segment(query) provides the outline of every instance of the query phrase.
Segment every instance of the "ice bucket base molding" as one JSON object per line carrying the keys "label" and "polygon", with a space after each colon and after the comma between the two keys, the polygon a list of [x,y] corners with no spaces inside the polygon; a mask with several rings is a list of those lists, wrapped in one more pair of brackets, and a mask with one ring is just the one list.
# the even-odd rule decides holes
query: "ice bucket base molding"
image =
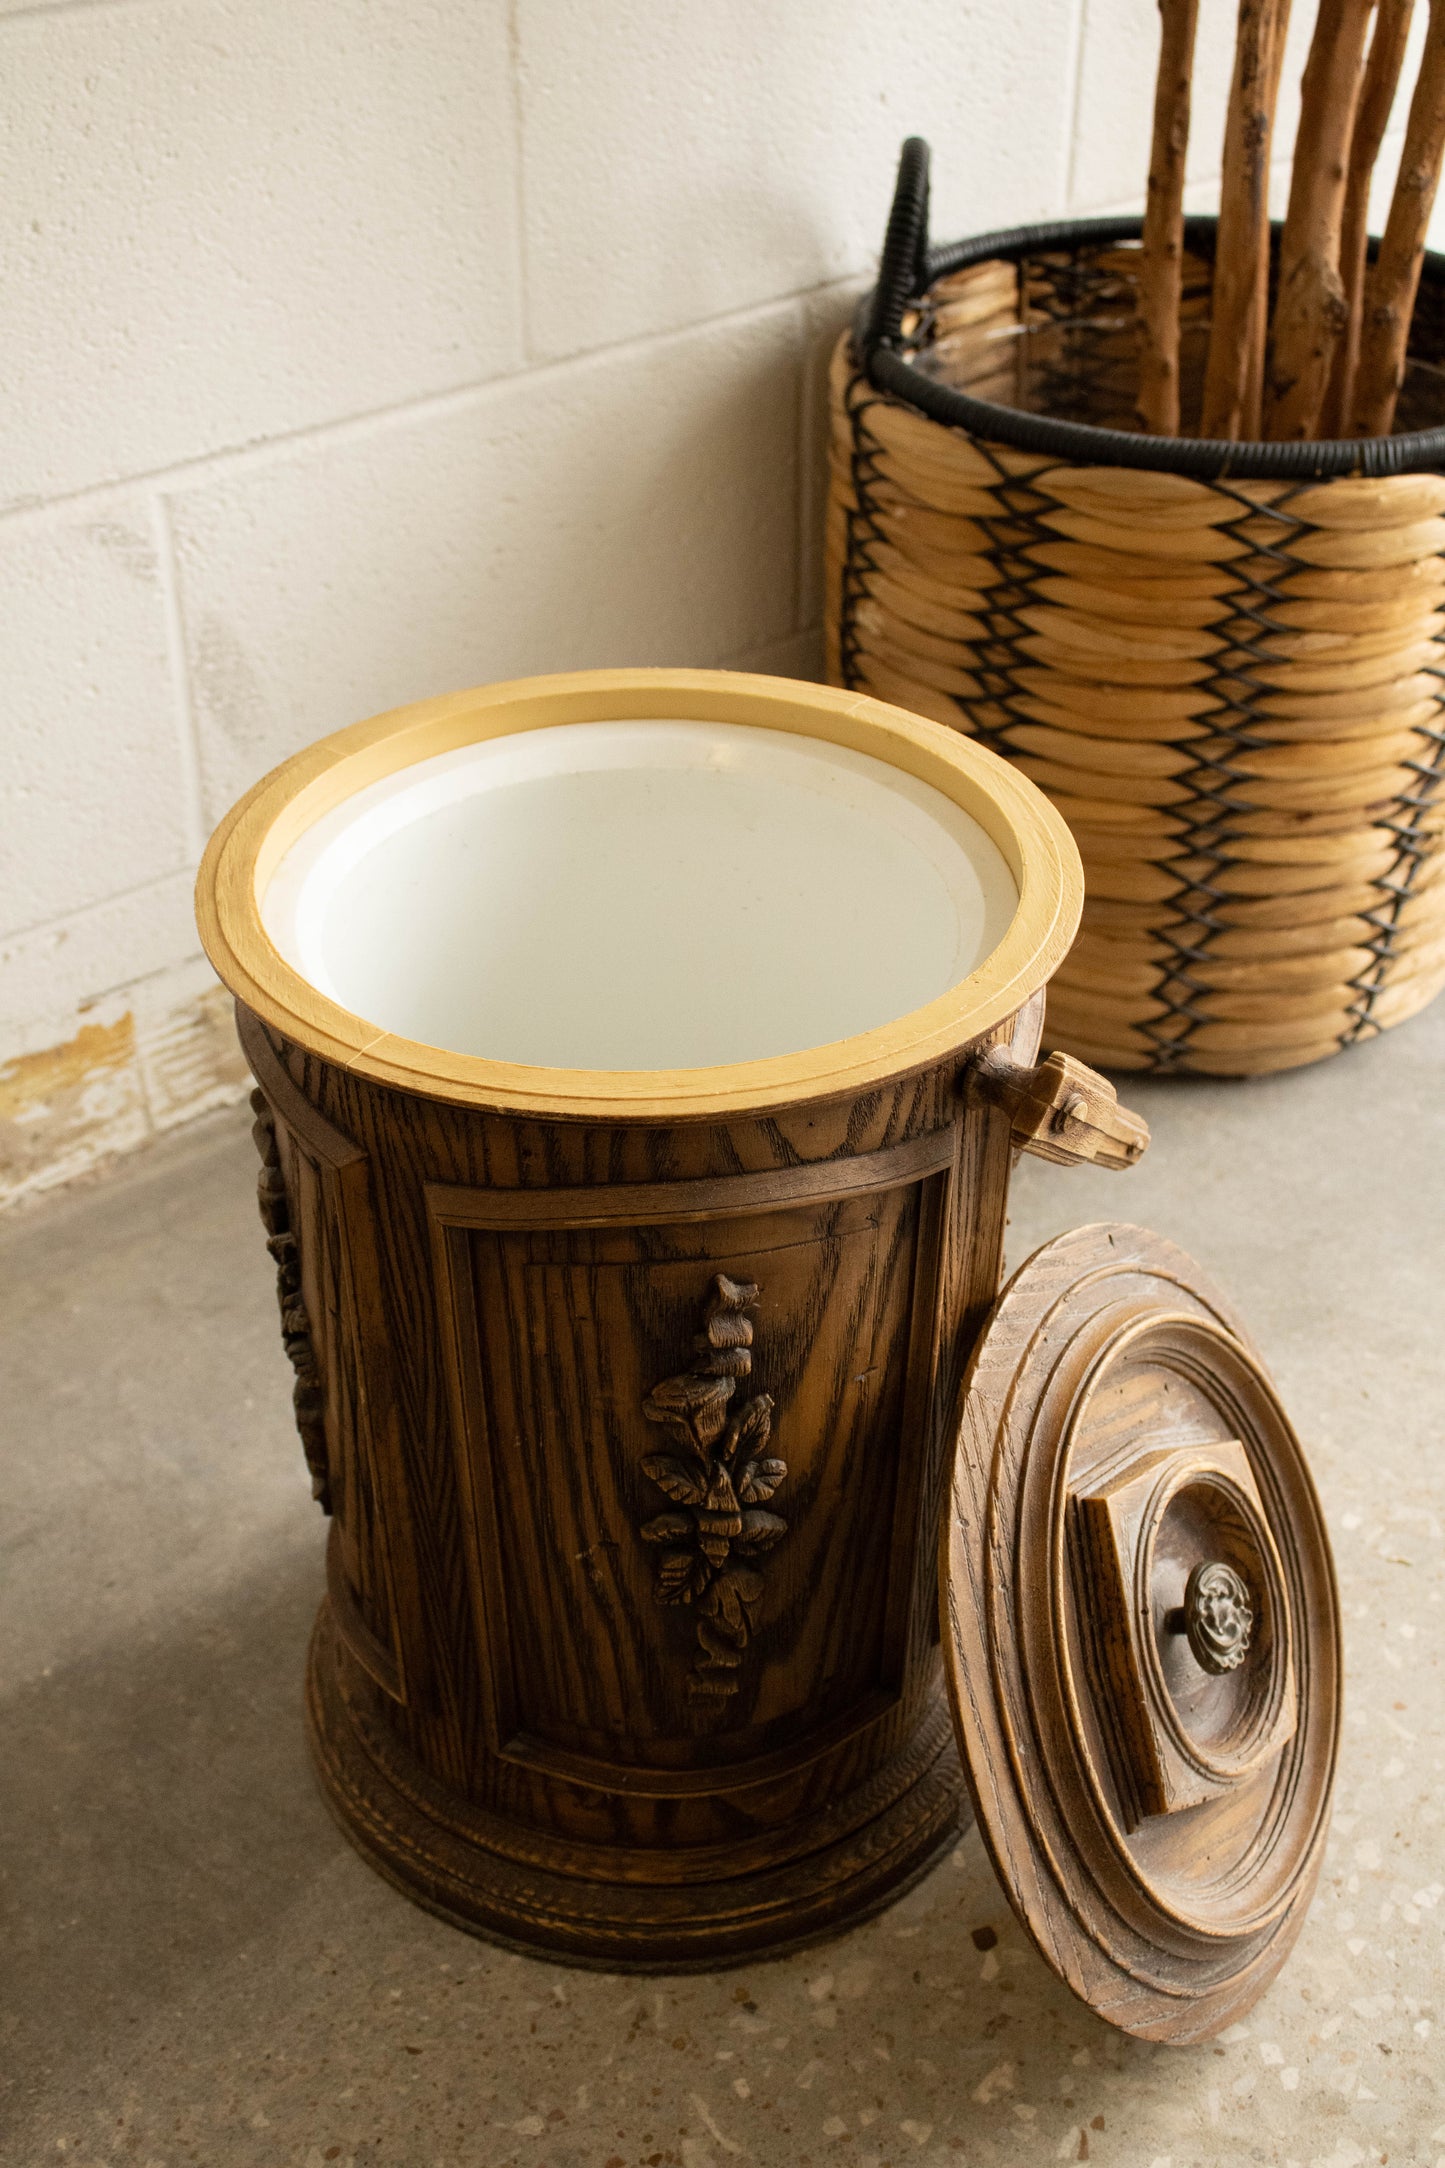
{"label": "ice bucket base molding", "polygon": [[408,1897],[455,1926],[524,1952],[611,1971],[703,1971],[784,1953],[865,1920],[906,1892],[971,1821],[942,1684],[892,1760],[821,1814],[811,1802],[790,1825],[750,1835],[692,1865],[705,1879],[681,1880],[682,1853],[655,1854],[657,1880],[647,1879],[648,1855],[538,1840],[536,1834],[448,1795],[367,1713],[374,1689],[340,1644],[327,1602],[320,1609],[310,1649],[307,1684],[308,1734],[323,1796],[346,1836],[366,1861]]}

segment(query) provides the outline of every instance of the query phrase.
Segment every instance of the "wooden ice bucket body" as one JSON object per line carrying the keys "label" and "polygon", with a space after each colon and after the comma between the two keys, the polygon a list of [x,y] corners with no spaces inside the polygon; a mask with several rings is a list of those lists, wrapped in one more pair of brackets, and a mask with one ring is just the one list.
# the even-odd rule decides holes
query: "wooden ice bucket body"
{"label": "wooden ice bucket body", "polygon": [[[876,701],[819,687],[706,672],[611,671],[487,688],[379,718],[325,741],[258,784],[212,839],[197,892],[207,950],[234,993],[256,1091],[262,1203],[313,1484],[330,1513],[326,1586],[308,1667],[309,1732],[325,1796],[362,1854],[411,1896],[461,1925],[574,1960],[651,1968],[720,1963],[836,1928],[879,1904],[927,1863],[958,1828],[962,1786],[940,1680],[935,1554],[954,1441],[948,1414],[977,1330],[999,1287],[1008,1174],[1016,1146],[1122,1164],[1137,1150],[1109,1087],[1076,1064],[1035,1064],[1042,989],[1073,935],[1082,896],[1066,828],[1031,784],[974,744]],[[669,926],[695,905],[651,893],[665,1008],[724,1060],[612,1070],[508,1058],[557,1021],[546,985],[484,989],[482,1034],[513,1035],[494,1055],[428,1043],[393,1025],[427,1015],[426,911],[457,839],[423,827],[359,851],[349,808],[384,804],[398,776],[444,774],[496,742],[523,760],[621,717],[624,731],[700,726],[720,743],[699,767],[683,745],[684,797],[706,770],[787,825],[796,773],[764,772],[772,760],[837,760],[870,788],[886,770],[904,792],[904,860],[938,806],[1008,869],[1008,909],[982,900],[974,966],[919,1003],[802,1051],[767,1049],[795,1007],[803,1037],[852,1012],[853,973],[814,998],[810,957],[789,956],[788,886],[702,895],[698,927]],[[606,1043],[611,1008],[659,1003],[643,941],[622,954],[566,884],[595,877],[575,834],[554,863],[521,798],[504,804],[504,832],[596,953],[559,1006],[580,1047]],[[732,940],[764,1019],[696,998],[726,980]],[[838,865],[807,857],[809,895],[836,915]],[[342,868],[318,905],[305,886],[339,833]],[[606,919],[630,848],[624,833],[595,903]],[[666,878],[709,865],[703,821]],[[454,927],[437,939],[464,978],[470,949]],[[478,941],[507,912],[476,892]],[[400,946],[402,971],[369,979],[376,953]],[[682,939],[694,972],[677,975],[667,941]],[[677,812],[665,791],[638,831]],[[599,970],[613,1000],[587,1005]]]}

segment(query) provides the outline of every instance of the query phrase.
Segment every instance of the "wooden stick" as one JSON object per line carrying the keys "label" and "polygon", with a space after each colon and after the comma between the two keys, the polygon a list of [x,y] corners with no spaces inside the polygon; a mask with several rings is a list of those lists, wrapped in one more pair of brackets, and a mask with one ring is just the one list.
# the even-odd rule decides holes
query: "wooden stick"
{"label": "wooden stick", "polygon": [[1235,440],[1258,435],[1267,300],[1269,159],[1275,106],[1290,0],[1240,0],[1234,70],[1225,137],[1210,333],[1201,424],[1202,436]]}
{"label": "wooden stick", "polygon": [[1139,277],[1139,371],[1137,409],[1141,427],[1150,433],[1179,434],[1179,322],[1183,253],[1183,200],[1190,119],[1191,77],[1199,0],[1159,0],[1161,35],[1148,189]]}
{"label": "wooden stick", "polygon": [[1431,0],[1420,74],[1413,96],[1398,178],[1377,262],[1366,281],[1357,381],[1354,402],[1354,430],[1363,436],[1389,433],[1404,372],[1407,343],[1431,213],[1445,153],[1445,0]]}
{"label": "wooden stick", "polygon": [[1288,207],[1280,248],[1280,274],[1269,362],[1266,432],[1273,439],[1312,439],[1318,432],[1336,347],[1348,317],[1339,264],[1348,160],[1373,0],[1321,0],[1305,69]]}
{"label": "wooden stick", "polygon": [[1395,99],[1411,20],[1413,0],[1380,0],[1352,134],[1341,239],[1339,265],[1347,312],[1345,328],[1338,342],[1320,430],[1326,435],[1340,437],[1348,426],[1358,363],[1366,258],[1369,202],[1374,168]]}
{"label": "wooden stick", "polygon": [[[1268,329],[1271,259],[1271,231],[1268,213],[1268,178],[1266,174],[1266,214],[1261,223],[1259,235],[1259,262],[1255,293],[1255,312],[1251,318],[1247,410],[1250,421],[1250,434],[1259,438],[1263,433],[1263,401]],[[1271,73],[1267,87],[1270,114],[1275,112],[1285,52],[1286,24],[1282,23],[1271,54]]]}

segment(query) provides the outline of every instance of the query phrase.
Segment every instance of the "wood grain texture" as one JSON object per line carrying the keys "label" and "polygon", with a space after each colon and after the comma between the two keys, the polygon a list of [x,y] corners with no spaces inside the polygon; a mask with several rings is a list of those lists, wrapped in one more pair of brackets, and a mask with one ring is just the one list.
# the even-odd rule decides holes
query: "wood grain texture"
{"label": "wood grain texture", "polygon": [[[963,1794],[942,1693],[935,1555],[952,1447],[945,1420],[973,1335],[997,1292],[1013,1137],[1009,1115],[959,1088],[973,1050],[861,1096],[728,1122],[600,1126],[490,1113],[391,1090],[285,1040],[242,1012],[243,1039],[275,1117],[289,1204],[323,1163],[364,1169],[366,1211],[343,1214],[349,1275],[315,1297],[349,1355],[327,1354],[326,1443],[332,1469],[355,1466],[364,1440],[371,1485],[336,1485],[340,1598],[332,1587],[313,1646],[308,1723],[323,1790],[354,1842],[397,1884],[458,1923],[585,1962],[650,1968],[721,1963],[833,1929],[886,1901],[956,1833]],[[708,1568],[690,1603],[657,1600],[671,1558]],[[994,1041],[1036,1054],[1041,1004],[1036,998]],[[695,1423],[687,1453],[668,1418],[713,1394],[725,1424]],[[330,1238],[308,1219],[301,1240],[304,1284],[314,1284]],[[378,1500],[399,1533],[371,1586]],[[751,1577],[712,1613],[696,1601],[741,1567]],[[364,1365],[365,1392],[331,1386],[349,1364]],[[370,1411],[396,1411],[383,1453]],[[757,1563],[737,1545],[760,1531]]]}
{"label": "wood grain texture", "polygon": [[976,1060],[971,1075],[972,1090],[1008,1111],[1014,1144],[1034,1155],[1061,1165],[1092,1164],[1120,1171],[1136,1164],[1148,1147],[1149,1130],[1141,1118],[1119,1104],[1115,1086],[1073,1057],[1055,1053],[1044,1063],[1025,1067],[1010,1053],[993,1050]]}
{"label": "wood grain texture", "polygon": [[1240,0],[1234,69],[1224,143],[1216,265],[1200,435],[1231,440],[1259,437],[1268,305],[1268,183],[1275,108],[1289,14],[1289,0]]}
{"label": "wood grain texture", "polygon": [[[1016,1274],[983,1331],[961,1396],[960,1445],[940,1559],[949,1608],[946,1669],[982,1834],[1016,1912],[1047,1961],[1102,2017],[1142,2037],[1182,2043],[1211,2037],[1246,2012],[1284,1960],[1303,1922],[1323,1857],[1341,1713],[1339,1618],[1328,1541],[1302,1450],[1229,1303],[1183,1254],[1147,1231],[1113,1224],[1079,1229],[1045,1246]],[[1177,1614],[1199,1604],[1200,1567],[1214,1575],[1212,1612],[1194,1623],[1230,1661],[1201,1665]],[[1227,1611],[1220,1567],[1243,1588],[1249,1626]]]}
{"label": "wood grain texture", "polygon": [[[1238,1787],[1276,1760],[1298,1725],[1293,1632],[1280,1564],[1248,1455],[1239,1440],[1157,1443],[1146,1437],[1122,1468],[1114,1458],[1075,1484],[1069,1533],[1079,1593],[1079,1624],[1090,1688],[1099,1705],[1121,1823],[1131,1835],[1151,1818],[1230,1798]],[[1215,1350],[1175,1321],[1169,1335],[1170,1353],[1212,1368]],[[1165,1584],[1178,1603],[1155,1603],[1154,1589]]]}
{"label": "wood grain texture", "polygon": [[[331,1518],[325,1554],[329,1599],[341,1633],[356,1659],[392,1699],[404,1703],[423,1659],[417,1638],[418,1598],[409,1505],[400,1477],[397,1450],[399,1412],[387,1363],[377,1281],[378,1238],[369,1168],[364,1154],[333,1125],[318,1117],[294,1088],[255,1019],[239,1016],[242,1049],[257,1081],[257,1134],[263,1156],[261,1192],[263,1223],[283,1222],[286,1230],[279,1273],[284,1345],[298,1371],[298,1422],[315,1493]],[[297,1363],[291,1333],[305,1320],[305,1363]]]}
{"label": "wood grain texture", "polygon": [[1396,95],[1413,11],[1413,0],[1378,0],[1369,50],[1351,138],[1339,257],[1339,265],[1345,305],[1345,325],[1336,348],[1322,426],[1324,435],[1344,437],[1352,412],[1362,324],[1371,182]]}
{"label": "wood grain texture", "polygon": [[1180,427],[1179,374],[1180,315],[1183,263],[1183,203],[1189,133],[1193,60],[1199,0],[1159,0],[1161,36],[1141,259],[1138,282],[1139,344],[1138,416],[1141,428],[1156,434],[1176,435]]}
{"label": "wood grain texture", "polygon": [[1301,113],[1295,144],[1290,195],[1280,244],[1279,283],[1270,338],[1265,433],[1275,439],[1315,438],[1319,434],[1337,346],[1347,326],[1348,306],[1341,266],[1342,234],[1351,144],[1360,89],[1365,44],[1375,0],[1321,0],[1301,88]]}
{"label": "wood grain texture", "polygon": [[1353,431],[1363,436],[1389,433],[1404,375],[1407,344],[1434,202],[1445,157],[1445,0],[1431,0],[1421,65],[1412,100],[1396,184],[1378,256],[1366,278],[1359,355],[1353,403]]}
{"label": "wood grain texture", "polygon": [[330,1473],[323,1419],[323,1388],[316,1361],[313,1331],[303,1292],[299,1241],[292,1219],[281,1162],[275,1118],[262,1091],[252,1091],[253,1135],[262,1164],[257,1183],[258,1206],[269,1251],[276,1264],[276,1288],[283,1344],[294,1373],[293,1407],[311,1481],[313,1496],[328,1516],[332,1510]]}

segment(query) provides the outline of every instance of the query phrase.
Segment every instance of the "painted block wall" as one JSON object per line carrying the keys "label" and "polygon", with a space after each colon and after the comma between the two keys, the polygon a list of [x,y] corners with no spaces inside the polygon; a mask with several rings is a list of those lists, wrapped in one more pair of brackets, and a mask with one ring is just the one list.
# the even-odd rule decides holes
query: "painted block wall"
{"label": "painted block wall", "polygon": [[[809,675],[818,657],[822,359],[876,258],[899,140],[920,131],[935,144],[935,234],[1138,204],[1145,173],[1158,15],[1143,0],[609,0],[0,0],[0,64],[9,120],[0,151],[0,374],[0,1199],[33,1194],[243,1091],[226,1002],[197,949],[189,893],[205,835],[237,793],[311,738],[391,705],[499,676],[625,662],[737,666]],[[1193,155],[1198,203],[1211,203],[1232,44],[1233,0],[1205,0]],[[1287,81],[1296,84],[1312,9],[1302,6]]]}

